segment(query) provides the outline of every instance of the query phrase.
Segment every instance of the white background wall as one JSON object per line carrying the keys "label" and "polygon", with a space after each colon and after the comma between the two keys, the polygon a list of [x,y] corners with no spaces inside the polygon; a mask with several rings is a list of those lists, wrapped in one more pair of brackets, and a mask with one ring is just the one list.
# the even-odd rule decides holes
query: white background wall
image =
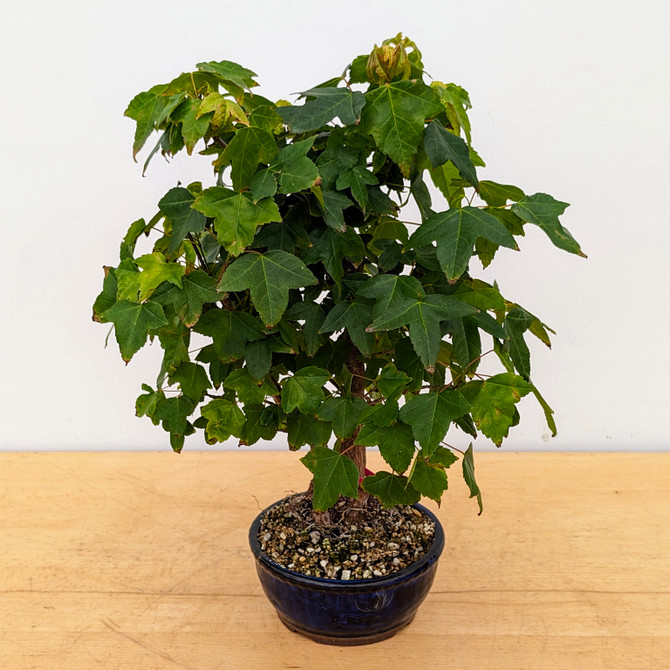
{"label": "white background wall", "polygon": [[[0,266],[0,449],[169,449],[166,432],[134,417],[134,400],[143,381],[154,383],[159,357],[158,348],[145,349],[125,368],[115,347],[103,348],[107,327],[91,322],[91,305],[100,288],[103,264],[116,264],[118,241],[133,220],[152,215],[162,194],[179,180],[209,179],[209,161],[154,161],[145,179],[131,157],[133,123],[122,114],[133,95],[208,60],[233,60],[259,73],[260,93],[275,100],[339,74],[352,58],[401,30],[420,45],[429,74],[464,86],[472,98],[473,143],[489,165],[481,176],[521,186],[528,194],[543,190],[572,204],[563,220],[589,256],[588,262],[556,250],[538,229],[529,231],[519,254],[509,254],[493,265],[502,290],[557,329],[553,351],[534,346],[533,379],[555,409],[560,435],[551,441],[532,397],[520,405],[523,421],[505,444],[504,449],[658,450],[668,448],[669,300],[668,129],[670,53],[667,39],[670,5],[652,0],[622,2],[601,0],[436,2],[282,0],[253,2],[145,0],[26,2],[4,8],[0,53],[2,68],[1,136],[3,257]],[[204,442],[191,437],[186,449],[205,448]]]}

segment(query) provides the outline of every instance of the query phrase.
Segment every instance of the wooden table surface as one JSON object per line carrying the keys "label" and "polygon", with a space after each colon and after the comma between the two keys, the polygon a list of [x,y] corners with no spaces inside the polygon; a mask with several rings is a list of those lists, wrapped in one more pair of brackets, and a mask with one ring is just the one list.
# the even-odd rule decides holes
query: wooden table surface
{"label": "wooden table surface", "polygon": [[343,648],[318,645],[284,629],[261,591],[247,544],[248,526],[259,510],[288,492],[305,488],[309,477],[295,453],[241,451],[212,453],[0,453],[0,669],[124,669],[185,668],[197,670],[348,669],[571,670],[670,669],[670,454],[481,453],[475,462],[486,509],[480,518],[456,470],[439,514],[448,537],[434,586],[412,625],[390,640],[364,647]]}

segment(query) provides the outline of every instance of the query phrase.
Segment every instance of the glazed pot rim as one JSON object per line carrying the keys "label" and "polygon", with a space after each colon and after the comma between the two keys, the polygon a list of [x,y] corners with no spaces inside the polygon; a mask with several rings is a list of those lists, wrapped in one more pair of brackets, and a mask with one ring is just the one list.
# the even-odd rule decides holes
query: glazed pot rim
{"label": "glazed pot rim", "polygon": [[435,525],[433,542],[426,552],[418,559],[401,570],[379,577],[343,580],[304,575],[289,569],[272,560],[269,556],[262,551],[258,537],[258,533],[261,521],[267,511],[280,504],[292,496],[286,496],[261,511],[253,521],[249,530],[249,542],[252,551],[257,560],[276,573],[289,577],[292,581],[322,588],[333,588],[340,589],[344,587],[383,586],[387,584],[396,582],[420,572],[428,564],[439,558],[444,547],[444,531],[440,522],[434,513],[419,503],[411,505],[433,521]]}

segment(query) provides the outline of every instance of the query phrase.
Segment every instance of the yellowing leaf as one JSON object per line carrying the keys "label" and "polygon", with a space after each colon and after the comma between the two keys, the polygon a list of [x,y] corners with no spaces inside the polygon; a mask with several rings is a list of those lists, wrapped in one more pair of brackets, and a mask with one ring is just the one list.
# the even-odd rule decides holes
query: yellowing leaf
{"label": "yellowing leaf", "polygon": [[461,391],[471,404],[471,414],[477,427],[498,446],[502,443],[503,438],[507,437],[510,427],[514,424],[516,417],[516,405],[522,397],[533,391],[533,386],[521,377],[510,373],[502,373],[491,377],[485,381],[472,381],[464,385]]}
{"label": "yellowing leaf", "polygon": [[146,300],[160,284],[166,281],[180,288],[182,284],[181,280],[185,273],[186,267],[180,263],[175,263],[167,262],[164,256],[159,251],[153,253],[144,255],[136,259],[136,263],[143,270],[139,275],[139,288],[140,292],[139,297],[140,301]]}

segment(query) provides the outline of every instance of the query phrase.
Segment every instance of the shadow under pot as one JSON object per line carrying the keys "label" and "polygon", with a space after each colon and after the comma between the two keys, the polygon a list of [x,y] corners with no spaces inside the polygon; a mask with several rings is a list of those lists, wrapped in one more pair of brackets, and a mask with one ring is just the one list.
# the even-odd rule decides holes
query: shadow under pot
{"label": "shadow under pot", "polygon": [[400,571],[381,577],[353,580],[328,579],[302,575],[279,565],[262,552],[258,536],[261,521],[266,511],[261,512],[251,526],[249,534],[250,545],[256,560],[256,569],[265,594],[275,608],[280,619],[289,629],[320,643],[348,646],[374,643],[389,638],[412,621],[418,608],[428,594],[434,580],[438,561],[444,546],[444,533],[440,523],[434,514],[420,504],[415,504],[415,508],[435,523],[434,540],[427,552],[415,562]]}

